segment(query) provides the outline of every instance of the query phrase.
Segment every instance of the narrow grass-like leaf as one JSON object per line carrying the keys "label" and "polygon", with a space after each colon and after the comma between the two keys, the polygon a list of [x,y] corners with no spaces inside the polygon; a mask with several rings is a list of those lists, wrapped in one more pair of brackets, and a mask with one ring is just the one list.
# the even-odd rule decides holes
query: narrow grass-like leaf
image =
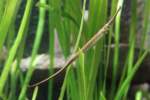
{"label": "narrow grass-like leaf", "polygon": [[142,92],[141,91],[137,91],[135,98],[135,100],[142,100]]}
{"label": "narrow grass-like leaf", "polygon": [[[16,23],[15,25],[17,19],[17,15],[22,1],[18,1],[15,8],[15,12],[13,14],[14,20],[13,18],[9,28],[7,35],[6,47],[8,51],[9,51],[12,45],[14,40],[15,40],[16,32],[17,34],[16,29],[16,25],[15,27]],[[27,28],[26,30],[28,30]],[[18,28],[17,27],[17,29],[18,29]],[[26,32],[25,31],[25,33],[26,33]]]}
{"label": "narrow grass-like leaf", "polygon": [[87,81],[85,77],[85,72],[84,59],[84,54],[81,50],[80,52],[81,52],[79,56],[79,64],[77,69],[78,81],[79,91],[80,95],[79,99],[80,97],[80,100],[87,100],[87,84],[86,86],[87,82]]}
{"label": "narrow grass-like leaf", "polygon": [[132,70],[125,80],[124,81],[120,88],[119,88],[115,97],[115,100],[120,100],[123,96],[124,92],[125,93],[127,87],[128,89],[128,86],[130,83],[132,79],[135,74],[135,73],[140,66],[140,65],[148,53],[148,51],[145,51],[140,58],[139,60],[138,58],[138,60],[134,66]]}
{"label": "narrow grass-like leaf", "polygon": [[[39,13],[39,20],[37,28],[36,35],[33,48],[32,52],[31,59],[28,71],[25,79],[24,84],[22,88],[21,92],[19,96],[19,100],[21,100],[25,98],[26,91],[30,80],[33,72],[34,70],[35,65],[34,65],[36,61],[35,60],[38,50],[41,40],[43,32],[44,25],[45,19],[44,21],[45,17],[45,9],[44,8],[40,8]],[[32,0],[28,3],[30,3],[31,6],[32,4]],[[43,3],[45,3],[45,0],[40,1]]]}
{"label": "narrow grass-like leaf", "polygon": [[21,25],[19,29],[18,34],[13,46],[12,47],[9,53],[9,56],[6,62],[0,78],[0,84],[1,82],[0,87],[0,95],[2,93],[4,86],[5,83],[7,79],[11,66],[11,65],[13,61],[17,50],[24,34],[25,30],[26,30],[28,21],[29,21],[30,13],[32,5],[32,1],[29,0],[27,3],[26,9],[24,15]]}
{"label": "narrow grass-like leaf", "polygon": [[100,99],[98,100],[107,100],[106,97],[105,97],[103,92],[100,92]]}
{"label": "narrow grass-like leaf", "polygon": [[70,66],[68,66],[64,80],[63,84],[61,88],[61,91],[59,96],[59,100],[63,100],[64,98],[65,93],[66,89],[67,86],[71,85],[72,88],[68,96],[70,96],[71,99],[74,100],[78,99],[79,95],[78,94],[76,86],[77,88],[76,83],[77,82],[73,80],[76,80],[71,77],[73,76],[67,76],[70,75],[68,74],[72,75],[74,74],[70,74],[72,72],[71,68],[71,64]]}
{"label": "narrow grass-like leaf", "polygon": [[6,7],[3,15],[2,16],[0,23],[0,52],[1,52],[3,45],[7,35],[8,31],[10,27],[10,26],[15,18],[14,14],[16,14],[17,8],[17,3],[19,3],[18,0],[8,0],[6,3]]}
{"label": "narrow grass-like leaf", "polygon": [[[87,55],[85,63],[87,63],[87,65],[86,72],[89,73],[89,77],[88,74],[86,74],[90,81],[89,80],[88,93],[91,94],[87,96],[92,97],[95,86],[96,82],[97,73],[99,69],[100,69],[101,71],[102,67],[100,62],[102,57],[104,56],[102,52],[101,52],[103,48],[104,44],[104,39],[105,38],[101,39],[102,40],[98,42],[94,49],[94,50],[89,51]],[[97,0],[97,1],[95,0],[95,4],[94,2],[93,5],[92,4],[93,1],[91,1],[91,4],[89,12],[90,16],[89,14],[89,30],[88,34],[90,36],[91,33],[89,33],[90,32],[94,32],[97,31],[98,28],[102,27],[102,25],[106,22],[107,18],[107,8],[108,4],[107,0],[103,1],[105,0]],[[103,78],[103,73],[99,73],[99,75],[101,78],[98,85],[99,85],[99,88],[102,88],[102,82],[103,84],[102,76]],[[95,99],[93,98],[87,98],[90,99]],[[94,6],[93,9],[91,6]],[[94,17],[92,19],[91,15],[92,16]],[[95,15],[92,15],[93,13]],[[97,90],[100,91],[100,89]],[[95,25],[97,26],[94,26]],[[88,39],[88,36],[87,37]],[[98,55],[100,56],[97,56]],[[91,58],[93,59],[90,59]],[[99,66],[100,64],[100,67]]]}
{"label": "narrow grass-like leaf", "polygon": [[18,68],[17,63],[18,65],[17,60],[14,60],[16,61],[12,64],[11,75],[11,85],[10,83],[11,87],[10,91],[9,95],[10,94],[8,98],[9,100],[14,99],[15,100],[16,98],[15,94],[16,96],[15,92],[16,94],[16,83],[18,75],[17,66]]}
{"label": "narrow grass-like leaf", "polygon": [[[107,72],[110,61],[111,63],[110,59],[110,55],[111,51],[110,53],[111,47],[108,46],[107,52],[106,56],[107,54],[106,59],[106,63],[104,75],[104,84],[105,86],[103,88],[104,91],[106,91],[106,86],[107,74],[108,70]],[[111,5],[110,16],[113,16],[117,8],[118,0],[112,0]],[[116,25],[112,25],[109,32],[108,37],[108,45],[111,45],[112,43],[112,38],[114,34],[114,29],[112,28]]]}
{"label": "narrow grass-like leaf", "polygon": [[[143,20],[144,18],[143,24],[143,28],[142,33],[143,33],[142,37],[141,41],[142,39],[141,44],[142,48],[144,48],[144,47],[148,40],[147,41],[148,34],[147,30],[148,32],[148,27],[150,24],[149,22],[150,18],[150,9],[149,11],[150,7],[149,4],[150,6],[150,1],[149,0],[145,0],[144,6],[145,5],[144,10],[144,14],[143,18],[144,16]],[[146,47],[146,49],[148,48],[150,47]],[[149,44],[149,43],[148,42],[148,44]]]}
{"label": "narrow grass-like leaf", "polygon": [[[113,70],[112,73],[113,71],[112,76],[112,84],[111,89],[112,87],[111,92],[111,96],[109,97],[114,97],[114,95],[116,88],[116,76],[117,78],[116,74],[117,76],[118,67],[119,61],[118,63],[119,59],[119,48],[120,34],[120,21],[121,19],[122,7],[121,10],[118,14],[116,18],[115,27],[115,40],[114,38],[115,43],[114,54],[113,66]],[[123,4],[124,0],[118,0],[117,9],[123,6]]]}
{"label": "narrow grass-like leaf", "polygon": [[[48,0],[48,4],[52,10],[49,10],[48,17],[49,22],[48,27],[49,25],[49,48],[50,62],[51,62],[49,66],[49,74],[52,74],[53,73],[53,69],[55,62],[54,64],[55,56],[55,46],[56,42],[55,44],[56,39],[55,41],[56,38],[55,33],[55,29],[54,31],[55,27],[55,19],[56,21],[55,16],[56,16],[54,12],[53,14],[53,10],[55,10],[53,8],[56,8],[54,7],[52,8],[51,6],[53,6],[54,0]],[[53,93],[52,92],[53,80],[49,80],[48,87],[48,91],[49,95],[48,96],[48,100],[52,100],[53,96],[52,95]]]}
{"label": "narrow grass-like leaf", "polygon": [[[77,40],[75,44],[75,47],[73,52],[77,52],[76,51],[79,45],[82,31],[83,29],[84,17],[86,2],[86,0],[84,0],[82,13],[82,17],[80,25],[79,33],[78,34]],[[75,81],[73,73],[71,73],[69,74],[73,74],[68,76],[68,74],[65,75],[65,81],[64,79],[65,84],[64,82],[62,88],[63,90],[61,91],[65,91],[64,90],[66,86],[64,85],[66,85],[66,81],[68,80],[72,80]],[[77,99],[77,96],[72,96],[74,95],[75,92],[76,94],[77,90],[76,88],[75,90],[75,83],[73,88],[73,86],[70,87],[70,91],[72,95],[73,93],[73,95],[71,96],[73,100]],[[67,69],[67,73],[69,73],[70,67],[68,68]],[[64,92],[60,92],[62,93],[60,94],[64,94]],[[72,81],[68,82],[71,83],[72,83]],[[71,76],[72,76],[72,77],[71,78]],[[68,77],[69,78],[67,78],[67,77]]]}
{"label": "narrow grass-like leaf", "polygon": [[[124,67],[125,72],[124,70],[125,73],[126,71],[128,76],[132,70],[133,65],[134,61],[134,55],[135,47],[136,35],[137,21],[137,0],[132,0],[131,3],[131,20],[130,29],[129,33],[130,31],[129,38],[129,50],[127,58],[127,66],[125,66],[124,65],[125,69]],[[127,91],[128,93],[129,86],[128,86],[125,91],[124,93],[124,97],[128,96],[127,95]],[[125,70],[126,67],[127,67],[127,70]]]}
{"label": "narrow grass-like leaf", "polygon": [[[6,4],[6,0],[1,0],[0,3],[0,19],[1,19],[4,12],[5,4]],[[0,20],[0,24],[1,22],[3,20]]]}
{"label": "narrow grass-like leaf", "polygon": [[131,70],[133,65],[134,57],[134,53],[135,43],[136,37],[135,39],[136,35],[135,37],[136,32],[137,20],[137,0],[132,0],[131,5],[132,3],[131,9],[131,13],[132,11],[131,16],[131,21],[130,32],[129,41],[129,45],[130,49],[129,47],[129,52],[128,55],[129,53],[128,64],[128,72],[129,74]]}
{"label": "narrow grass-like leaf", "polygon": [[82,29],[83,31],[84,18],[85,10],[86,4],[86,0],[83,1],[83,5],[82,16],[80,26],[78,35],[77,40],[75,46],[74,51],[75,53],[79,45],[81,37]]}
{"label": "narrow grass-like leaf", "polygon": [[35,87],[32,98],[32,100],[36,100],[38,92],[38,87],[39,86]]}

